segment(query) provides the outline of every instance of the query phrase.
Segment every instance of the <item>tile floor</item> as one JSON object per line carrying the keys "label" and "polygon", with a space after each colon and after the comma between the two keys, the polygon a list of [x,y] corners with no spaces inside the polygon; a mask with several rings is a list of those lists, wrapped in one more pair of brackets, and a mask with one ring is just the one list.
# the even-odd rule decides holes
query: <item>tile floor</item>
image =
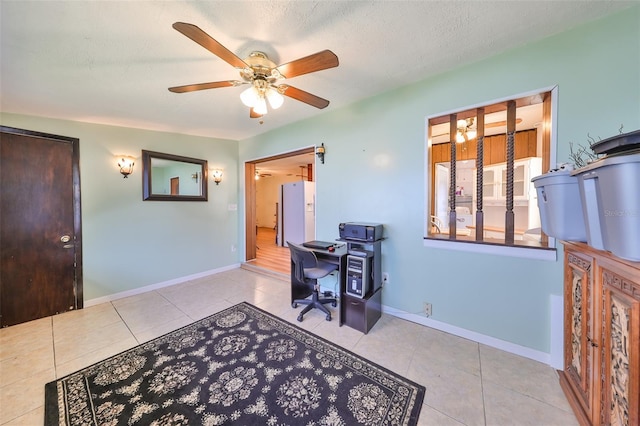
{"label": "tile floor", "polygon": [[211,276],[80,310],[38,320],[0,330],[0,425],[42,425],[44,413],[44,385],[48,382],[240,302],[246,301],[311,331],[425,386],[426,392],[419,425],[511,425],[561,426],[578,424],[559,386],[556,372],[551,367],[385,314],[367,336],[346,326],[338,327],[338,310],[333,307],[334,319],[330,322],[325,321],[325,316],[317,311],[307,314],[302,324],[296,321],[298,310],[290,307],[290,291],[287,281],[241,269],[236,269]]}

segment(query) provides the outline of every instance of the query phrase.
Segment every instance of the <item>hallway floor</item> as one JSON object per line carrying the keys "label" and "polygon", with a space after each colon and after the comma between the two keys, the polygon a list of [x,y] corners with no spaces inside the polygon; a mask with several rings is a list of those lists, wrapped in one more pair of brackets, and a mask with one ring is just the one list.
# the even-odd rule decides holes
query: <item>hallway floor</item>
{"label": "hallway floor", "polygon": [[249,265],[266,269],[282,274],[289,275],[291,266],[290,261],[290,250],[286,247],[276,245],[276,232],[273,228],[257,227],[256,252],[256,258],[248,262]]}
{"label": "hallway floor", "polygon": [[425,386],[426,392],[419,425],[520,425],[569,426],[578,424],[560,388],[556,372],[549,366],[385,314],[367,335],[345,326],[338,326],[338,308],[330,308],[334,313],[334,319],[328,323],[322,313],[313,311],[306,315],[302,323],[295,321],[299,310],[290,307],[290,285],[284,280],[241,269],[236,269],[214,275],[71,312],[6,328],[0,330],[0,425],[42,425],[44,413],[44,384],[242,301],[251,303]]}

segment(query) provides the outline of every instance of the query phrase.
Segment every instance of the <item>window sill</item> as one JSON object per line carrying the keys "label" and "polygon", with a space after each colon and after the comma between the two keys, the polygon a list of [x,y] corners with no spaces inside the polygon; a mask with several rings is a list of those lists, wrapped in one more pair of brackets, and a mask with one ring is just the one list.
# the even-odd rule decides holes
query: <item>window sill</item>
{"label": "window sill", "polygon": [[479,253],[539,260],[550,261],[557,262],[557,252],[555,248],[529,247],[521,245],[509,246],[502,244],[494,244],[460,240],[454,241],[448,239],[425,237],[423,243],[424,247]]}

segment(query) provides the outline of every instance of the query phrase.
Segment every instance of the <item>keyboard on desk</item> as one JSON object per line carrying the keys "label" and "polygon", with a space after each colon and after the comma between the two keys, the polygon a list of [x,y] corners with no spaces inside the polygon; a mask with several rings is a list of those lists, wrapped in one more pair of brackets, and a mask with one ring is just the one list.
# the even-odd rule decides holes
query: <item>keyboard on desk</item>
{"label": "keyboard on desk", "polygon": [[336,244],[332,242],[329,242],[313,240],[313,241],[304,242],[302,245],[307,248],[317,250],[327,250],[332,247],[336,247]]}

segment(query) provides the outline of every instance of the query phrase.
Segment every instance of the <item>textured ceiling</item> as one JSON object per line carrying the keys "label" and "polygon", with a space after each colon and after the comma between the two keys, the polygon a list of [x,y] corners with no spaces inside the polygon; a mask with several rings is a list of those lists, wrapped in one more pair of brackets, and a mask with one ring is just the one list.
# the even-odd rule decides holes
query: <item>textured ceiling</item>
{"label": "textured ceiling", "polygon": [[[565,30],[630,6],[636,2],[612,1],[266,1],[14,1],[0,0],[0,38],[1,44],[0,107],[3,112],[17,113],[239,140],[390,90]],[[242,86],[179,94],[171,93],[166,89],[172,86],[240,78],[236,69],[171,28],[175,21],[194,23],[242,59],[254,50],[264,51],[276,64],[287,62],[330,48],[339,58],[339,67],[285,80],[291,85],[331,101],[326,110],[320,110],[289,98],[281,108],[266,115],[263,124],[248,117],[248,110],[238,99]]]}

